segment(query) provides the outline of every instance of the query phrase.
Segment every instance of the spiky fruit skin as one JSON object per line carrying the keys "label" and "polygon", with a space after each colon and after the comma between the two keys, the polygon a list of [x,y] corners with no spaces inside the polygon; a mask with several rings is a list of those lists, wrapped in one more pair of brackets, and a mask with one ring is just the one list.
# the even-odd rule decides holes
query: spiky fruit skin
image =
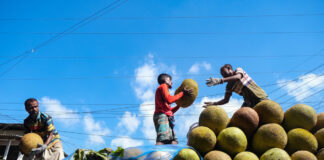
{"label": "spiky fruit skin", "polygon": [[185,95],[178,100],[176,102],[177,105],[182,107],[185,108],[190,106],[191,105],[192,105],[196,98],[197,97],[199,88],[197,82],[195,80],[191,79],[185,79],[180,86],[175,92],[175,94],[177,94],[183,90],[183,88],[193,89],[191,90],[193,91],[191,95]]}
{"label": "spiky fruit skin", "polygon": [[174,160],[200,160],[200,159],[197,153],[195,153],[197,152],[193,150],[188,148],[184,148],[186,149],[182,149],[173,159]]}
{"label": "spiky fruit skin", "polygon": [[287,145],[286,150],[291,154],[295,152],[300,150],[304,150],[308,151],[314,154],[318,147],[318,143],[315,136],[310,132],[304,129],[300,128],[295,128],[297,129],[290,130],[288,133],[288,141]]}
{"label": "spiky fruit skin", "polygon": [[317,159],[320,160],[324,160],[324,148],[323,148],[321,149],[320,149],[316,155]]}
{"label": "spiky fruit skin", "polygon": [[229,118],[225,110],[222,108],[218,106],[209,106],[209,107],[205,109],[200,113],[199,120],[199,126],[205,126],[213,130],[216,135],[222,130],[225,129],[229,122]]}
{"label": "spiky fruit skin", "polygon": [[34,133],[29,133],[27,134],[26,134],[22,137],[21,142],[20,149],[24,154],[29,155],[30,151],[34,148],[37,148],[38,147],[38,143],[43,144],[43,140],[42,139],[38,134]]}
{"label": "spiky fruit skin", "polygon": [[323,128],[324,128],[324,112],[317,114],[317,120],[316,125],[312,128],[311,132],[314,133],[315,133],[319,130]]}
{"label": "spiky fruit skin", "polygon": [[312,129],[316,124],[317,122],[317,118],[316,111],[311,107],[307,105],[303,104],[297,104],[287,110],[284,115],[285,117],[283,123],[284,128],[288,131],[292,129],[298,128],[302,128],[308,130]]}
{"label": "spiky fruit skin", "polygon": [[287,135],[283,127],[278,124],[274,123],[269,123],[271,124],[266,124],[261,126],[256,132],[253,138],[252,143],[252,147],[254,152],[261,154],[268,150],[272,148],[278,148],[283,149],[286,147],[288,138],[287,139]]}
{"label": "spiky fruit skin", "polygon": [[285,150],[278,148],[273,148],[269,150],[264,153],[260,158],[260,160],[291,160],[290,156],[289,155]]}
{"label": "spiky fruit skin", "polygon": [[236,155],[233,160],[259,160],[258,156],[251,152],[250,152],[244,151],[246,152],[241,152]]}
{"label": "spiky fruit skin", "polygon": [[314,137],[315,136],[316,137],[319,147],[319,148],[323,148],[324,146],[324,128],[323,128],[319,130],[315,133]]}
{"label": "spiky fruit skin", "polygon": [[264,124],[273,123],[281,124],[284,118],[284,113],[281,106],[277,103],[275,101],[269,100],[265,100],[260,102],[253,108],[257,113],[258,113],[260,121],[260,124]]}
{"label": "spiky fruit skin", "polygon": [[204,156],[204,160],[232,160],[230,156],[224,152],[216,150],[212,151],[211,151]]}
{"label": "spiky fruit skin", "polygon": [[240,129],[236,127],[230,127],[225,129],[220,132],[217,138],[217,147],[224,151],[230,155],[233,156],[238,153],[241,152],[245,151],[247,147],[247,139],[243,131]]}
{"label": "spiky fruit skin", "polygon": [[316,156],[312,153],[308,151],[300,150],[302,151],[298,151],[292,154],[291,157],[292,160],[317,160]]}
{"label": "spiky fruit skin", "polygon": [[248,138],[252,137],[254,133],[258,127],[259,123],[259,117],[257,112],[253,109],[249,107],[242,107],[234,113],[230,121],[229,126],[232,126],[240,128],[245,134]]}
{"label": "spiky fruit skin", "polygon": [[205,155],[208,152],[214,149],[217,140],[216,137],[215,133],[210,129],[208,127],[200,126],[195,128],[189,133],[188,143],[189,145],[190,146],[197,150],[201,155]]}

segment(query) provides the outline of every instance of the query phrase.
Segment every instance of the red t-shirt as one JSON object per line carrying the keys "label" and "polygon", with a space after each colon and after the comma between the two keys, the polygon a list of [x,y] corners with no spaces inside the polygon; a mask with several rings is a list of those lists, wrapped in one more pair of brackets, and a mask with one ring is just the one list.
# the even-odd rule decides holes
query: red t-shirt
{"label": "red t-shirt", "polygon": [[169,116],[173,116],[173,114],[180,108],[177,106],[172,108],[170,105],[172,103],[179,99],[183,96],[183,92],[181,92],[173,96],[170,95],[168,85],[166,84],[162,84],[157,88],[155,96],[155,110],[154,114],[163,113]]}

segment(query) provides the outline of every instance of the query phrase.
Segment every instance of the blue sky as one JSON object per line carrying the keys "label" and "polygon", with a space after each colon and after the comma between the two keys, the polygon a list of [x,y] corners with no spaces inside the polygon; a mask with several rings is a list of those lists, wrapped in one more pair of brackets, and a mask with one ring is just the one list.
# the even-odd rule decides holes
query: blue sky
{"label": "blue sky", "polygon": [[[270,98],[280,103],[284,110],[298,103],[304,103],[314,107],[318,113],[323,111],[324,68],[323,64],[324,52],[324,2],[319,0],[311,1],[294,0],[284,1],[218,1],[213,0],[201,1],[172,1],[130,0],[97,18],[92,19],[75,30],[66,34],[62,37],[37,49],[35,47],[59,33],[76,24],[113,2],[100,0],[94,1],[18,1],[0,1],[0,42],[1,46],[0,59],[0,97],[1,123],[20,123],[27,116],[23,104],[27,98],[34,97],[40,100],[40,109],[53,116],[55,125],[61,135],[65,151],[70,154],[77,148],[89,148],[97,150],[106,147],[127,146],[154,144],[155,134],[152,117],[154,109],[154,95],[157,85],[156,78],[159,73],[165,72],[173,75],[174,91],[186,77],[196,80],[199,86],[199,94],[195,104],[186,109],[180,109],[176,114],[176,129],[181,143],[185,144],[188,127],[198,119],[203,101],[222,99],[226,85],[207,87],[204,80],[211,76],[219,77],[219,67],[228,62],[235,67],[241,67],[268,93]],[[242,103],[241,96],[233,95],[230,103],[224,106],[230,116]],[[9,60],[26,51],[30,53],[33,48],[33,52],[23,59]]]}

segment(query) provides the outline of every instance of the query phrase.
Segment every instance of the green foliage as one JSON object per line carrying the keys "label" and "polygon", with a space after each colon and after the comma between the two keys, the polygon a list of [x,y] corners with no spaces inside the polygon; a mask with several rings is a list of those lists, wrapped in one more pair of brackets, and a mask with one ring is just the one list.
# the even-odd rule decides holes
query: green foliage
{"label": "green foliage", "polygon": [[[92,150],[84,149],[78,149],[74,152],[73,159],[76,160],[114,160],[118,158],[118,157],[122,157],[124,153],[124,149],[122,147],[118,147],[117,150],[113,151],[113,150],[109,148],[105,148],[97,152]],[[109,158],[110,157],[112,158]]]}

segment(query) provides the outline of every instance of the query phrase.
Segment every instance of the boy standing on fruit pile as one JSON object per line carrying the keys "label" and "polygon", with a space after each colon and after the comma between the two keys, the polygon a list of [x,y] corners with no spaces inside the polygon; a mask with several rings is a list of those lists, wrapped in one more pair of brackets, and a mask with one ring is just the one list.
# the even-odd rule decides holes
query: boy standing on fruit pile
{"label": "boy standing on fruit pile", "polygon": [[174,118],[174,114],[180,107],[181,106],[177,106],[172,108],[170,105],[179,99],[185,94],[191,95],[193,93],[192,89],[187,89],[186,87],[179,93],[173,96],[170,95],[169,91],[172,87],[172,79],[170,75],[163,73],[159,75],[157,80],[160,85],[156,90],[155,97],[155,110],[153,118],[154,123],[156,132],[157,134],[156,145],[171,144],[178,144],[177,138],[174,129],[174,124],[175,120]]}

